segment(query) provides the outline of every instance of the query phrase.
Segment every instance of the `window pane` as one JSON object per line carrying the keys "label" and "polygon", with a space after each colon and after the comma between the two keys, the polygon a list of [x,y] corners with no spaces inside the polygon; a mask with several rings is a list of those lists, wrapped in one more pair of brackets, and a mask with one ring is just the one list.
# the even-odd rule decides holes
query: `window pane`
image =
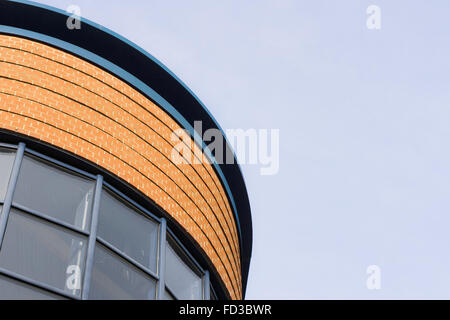
{"label": "window pane", "polygon": [[0,148],[0,201],[4,201],[8,185],[9,180],[13,165],[15,157],[15,153],[11,150]]}
{"label": "window pane", "polygon": [[155,299],[156,283],[152,278],[129,263],[108,249],[97,243],[95,250],[94,261],[92,273],[92,279],[89,296],[89,299],[128,299],[151,300]]}
{"label": "window pane", "polygon": [[95,186],[94,182],[71,173],[63,169],[30,157],[24,157],[22,164],[16,189],[14,193],[14,202],[29,208],[43,213],[68,223],[84,230],[89,230],[93,192]]}
{"label": "window pane", "polygon": [[0,300],[55,300],[64,299],[64,298],[48,292],[44,290],[40,289],[8,277],[0,275]]}
{"label": "window pane", "polygon": [[175,300],[175,298],[169,293],[167,289],[165,290],[164,290],[162,298],[162,300]]}
{"label": "window pane", "polygon": [[73,232],[46,222],[43,220],[21,212],[15,209],[11,209],[7,226],[4,241],[0,253],[0,266],[11,271],[22,275],[37,281],[42,282],[75,295],[80,295],[82,279],[85,263],[85,257],[87,244],[85,238]]}
{"label": "window pane", "polygon": [[183,260],[175,251],[167,241],[166,248],[166,284],[179,300],[198,300],[202,299],[202,280]]}
{"label": "window pane", "polygon": [[130,257],[156,273],[157,257],[158,231],[158,224],[150,220],[137,212],[123,202],[119,200],[106,191],[103,191],[101,199],[100,211],[98,229],[98,236],[121,251],[125,253]]}

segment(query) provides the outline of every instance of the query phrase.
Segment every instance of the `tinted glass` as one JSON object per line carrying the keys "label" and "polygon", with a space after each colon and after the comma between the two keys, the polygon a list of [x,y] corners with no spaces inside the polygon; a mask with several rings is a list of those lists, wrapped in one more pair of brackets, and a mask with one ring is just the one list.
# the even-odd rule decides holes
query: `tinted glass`
{"label": "tinted glass", "polygon": [[22,164],[16,189],[14,193],[14,202],[29,208],[43,213],[66,222],[79,228],[85,230],[89,229],[93,193],[95,185],[94,182],[79,176],[63,169],[30,157],[24,157]]}
{"label": "tinted glass", "polygon": [[11,150],[0,148],[0,201],[4,201],[4,200],[6,193],[11,172],[13,165],[15,157],[15,153]]}
{"label": "tinted glass", "polygon": [[168,242],[166,248],[166,284],[179,300],[198,300],[202,299],[202,280],[184,261],[172,247]]}
{"label": "tinted glass", "polygon": [[100,211],[98,229],[98,236],[141,264],[156,272],[158,235],[158,225],[113,196],[108,191],[103,191],[101,199]]}
{"label": "tinted glass", "polygon": [[156,286],[156,282],[149,276],[121,258],[121,257],[101,245],[97,244],[95,249],[94,262],[92,274],[92,279],[89,296],[89,299],[122,299],[120,300],[133,299],[144,300],[148,299],[152,300],[155,299]]}
{"label": "tinted glass", "polygon": [[164,290],[162,298],[164,300],[175,300],[175,298],[170,294],[168,290]]}
{"label": "tinted glass", "polygon": [[87,244],[85,238],[73,232],[46,222],[43,220],[21,212],[12,208],[7,225],[4,241],[0,253],[0,267],[4,268],[37,281],[42,282],[75,295],[80,295],[85,261],[86,248]]}
{"label": "tinted glass", "polygon": [[0,300],[53,300],[64,299],[61,297],[56,295],[34,287],[26,284],[22,282],[0,275]]}

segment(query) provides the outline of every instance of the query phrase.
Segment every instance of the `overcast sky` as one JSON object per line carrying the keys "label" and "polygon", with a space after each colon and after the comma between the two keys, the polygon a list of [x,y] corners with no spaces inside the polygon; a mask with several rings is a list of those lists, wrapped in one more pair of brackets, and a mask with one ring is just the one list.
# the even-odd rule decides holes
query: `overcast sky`
{"label": "overcast sky", "polygon": [[[39,2],[65,9],[71,4],[79,5],[83,16],[117,32],[142,47],[162,62],[190,87],[208,108],[223,128],[280,129],[280,172],[272,176],[261,176],[258,166],[242,165],[251,203],[254,229],[253,252],[247,292],[247,299],[450,298],[450,87],[450,29],[448,0],[371,0],[214,1],[88,0],[43,0]],[[381,8],[381,30],[370,30],[366,27],[367,7],[373,4]],[[370,264],[381,267],[381,290],[368,290],[366,269]]]}

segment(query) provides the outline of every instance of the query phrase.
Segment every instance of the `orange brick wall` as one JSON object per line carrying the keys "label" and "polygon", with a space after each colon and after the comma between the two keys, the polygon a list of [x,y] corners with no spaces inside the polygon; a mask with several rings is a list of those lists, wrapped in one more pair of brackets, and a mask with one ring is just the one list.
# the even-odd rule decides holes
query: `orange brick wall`
{"label": "orange brick wall", "polygon": [[[164,110],[120,79],[86,61],[50,46],[14,36],[0,35],[0,127],[25,134],[62,148],[97,164],[124,180],[145,194],[159,205],[193,237],[211,260],[233,299],[242,299],[239,246],[237,233],[231,208],[223,188],[211,164],[187,164],[177,165],[171,161],[171,152],[176,142],[171,141],[172,131],[182,128]],[[201,149],[196,145],[197,152],[201,153]]]}

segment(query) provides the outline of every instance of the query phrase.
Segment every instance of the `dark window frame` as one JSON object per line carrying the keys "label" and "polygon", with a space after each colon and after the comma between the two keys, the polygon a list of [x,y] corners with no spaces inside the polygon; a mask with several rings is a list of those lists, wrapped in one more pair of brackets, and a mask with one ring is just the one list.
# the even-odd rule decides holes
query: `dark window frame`
{"label": "dark window frame", "polygon": [[[171,230],[167,226],[166,219],[158,217],[137,203],[129,197],[108,183],[103,181],[103,175],[94,175],[35,151],[26,147],[25,143],[13,144],[0,142],[0,148],[16,150],[16,158],[11,173],[10,179],[4,201],[0,201],[0,209],[3,213],[0,217],[0,250],[10,212],[12,208],[19,210],[26,214],[71,231],[88,238],[88,243],[93,242],[94,246],[88,246],[86,255],[84,275],[81,291],[81,296],[76,296],[42,282],[37,281],[6,269],[0,268],[0,274],[62,298],[66,298],[78,300],[89,298],[90,274],[92,270],[87,270],[90,262],[92,268],[93,252],[96,243],[102,245],[117,254],[126,262],[130,263],[148,275],[156,281],[156,299],[163,299],[161,288],[166,288],[172,296],[176,298],[172,291],[166,287],[164,274],[165,264],[165,251],[166,239],[181,252],[180,257],[185,257],[190,268],[202,278],[202,298],[209,300],[211,284],[209,280],[209,271],[202,267]],[[13,197],[20,171],[20,165],[25,155],[33,156],[37,160],[62,169],[81,177],[95,180],[96,186],[93,196],[93,204],[91,208],[91,217],[90,230],[83,230],[49,215],[13,202]],[[98,219],[99,210],[98,202],[103,192],[109,192],[121,201],[132,208],[138,213],[158,224],[157,263],[157,272],[155,273],[99,237],[96,232],[98,228],[97,223],[94,218]],[[4,231],[1,227],[2,219],[5,226]]]}

